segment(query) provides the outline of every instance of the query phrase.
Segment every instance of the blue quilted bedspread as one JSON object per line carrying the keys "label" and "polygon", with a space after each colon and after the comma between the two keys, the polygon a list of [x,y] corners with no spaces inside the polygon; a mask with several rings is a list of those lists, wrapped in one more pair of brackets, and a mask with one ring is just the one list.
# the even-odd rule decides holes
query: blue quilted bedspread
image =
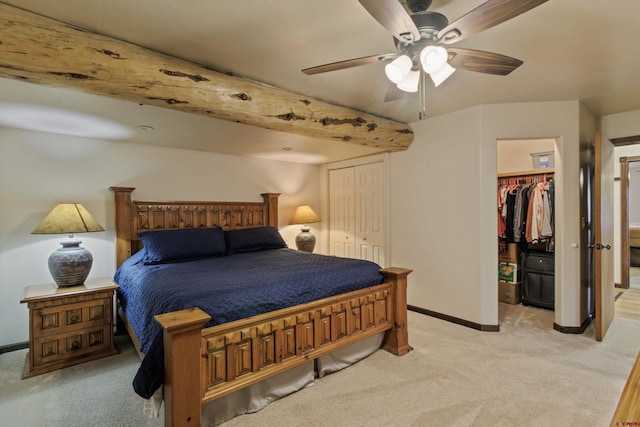
{"label": "blue quilted bedspread", "polygon": [[199,307],[213,318],[205,327],[232,321],[379,284],[383,281],[377,264],[366,261],[326,256],[287,249],[275,249],[211,258],[198,259],[157,265],[143,265],[141,251],[128,259],[115,274],[115,280],[120,286],[118,296],[145,356],[133,383],[136,393],[148,399],[163,382],[163,352],[161,327],[154,321],[153,315],[194,307]]}

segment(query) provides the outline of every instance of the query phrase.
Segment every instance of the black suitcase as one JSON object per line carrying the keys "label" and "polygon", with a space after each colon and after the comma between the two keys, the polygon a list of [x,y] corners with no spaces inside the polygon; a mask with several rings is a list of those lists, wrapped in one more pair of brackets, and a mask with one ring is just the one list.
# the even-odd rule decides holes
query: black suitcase
{"label": "black suitcase", "polygon": [[522,280],[522,301],[523,305],[530,305],[550,309],[554,309],[555,294],[554,275],[554,254],[549,252],[531,252],[529,253],[523,253],[521,258]]}

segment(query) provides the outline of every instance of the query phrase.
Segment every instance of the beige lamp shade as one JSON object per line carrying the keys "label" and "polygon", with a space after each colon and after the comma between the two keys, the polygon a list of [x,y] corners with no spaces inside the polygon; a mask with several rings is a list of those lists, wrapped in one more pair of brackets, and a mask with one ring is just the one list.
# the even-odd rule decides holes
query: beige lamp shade
{"label": "beige lamp shade", "polygon": [[290,220],[290,224],[305,224],[318,222],[321,220],[316,213],[307,205],[303,205],[296,208]]}
{"label": "beige lamp shade", "polygon": [[318,222],[321,220],[316,213],[307,205],[303,205],[296,208],[290,220],[290,224],[303,224],[301,231],[296,237],[296,246],[300,251],[313,252],[316,242],[316,237],[310,232],[310,228],[305,224]]}
{"label": "beige lamp shade", "polygon": [[53,209],[44,219],[32,232],[32,234],[66,234],[86,232],[93,232],[104,231],[104,229],[81,204],[58,204]]}
{"label": "beige lamp shade", "polygon": [[81,204],[57,204],[31,234],[69,234],[69,238],[61,242],[62,247],[51,254],[48,260],[49,270],[57,286],[79,286],[83,284],[90,271],[93,259],[91,253],[80,245],[81,241],[74,238],[73,233],[105,231],[103,228]]}

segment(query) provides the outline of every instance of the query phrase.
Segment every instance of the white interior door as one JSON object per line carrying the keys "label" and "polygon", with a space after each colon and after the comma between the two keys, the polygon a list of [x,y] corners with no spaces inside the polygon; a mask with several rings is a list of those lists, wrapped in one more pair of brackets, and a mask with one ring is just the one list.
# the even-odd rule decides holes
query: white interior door
{"label": "white interior door", "polygon": [[355,244],[354,240],[355,232],[355,202],[354,185],[355,170],[352,166],[348,168],[329,170],[329,239],[330,245],[329,250],[329,254],[335,256],[353,258],[355,257]]}
{"label": "white interior door", "polygon": [[356,258],[372,261],[385,267],[384,250],[384,166],[382,162],[355,166],[355,236]]}

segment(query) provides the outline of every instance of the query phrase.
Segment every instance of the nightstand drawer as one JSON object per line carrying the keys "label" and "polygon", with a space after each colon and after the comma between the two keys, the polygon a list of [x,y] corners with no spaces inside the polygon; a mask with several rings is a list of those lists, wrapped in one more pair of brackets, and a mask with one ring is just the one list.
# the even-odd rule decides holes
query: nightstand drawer
{"label": "nightstand drawer", "polygon": [[111,323],[111,316],[112,310],[111,306],[112,300],[111,298],[91,300],[78,303],[32,310],[32,318],[33,337],[35,338],[57,334],[61,334],[80,329],[100,327],[106,323]]}
{"label": "nightstand drawer", "polygon": [[70,358],[81,358],[85,355],[93,355],[94,353],[103,351],[110,352],[112,345],[112,333],[110,324],[95,328],[85,328],[54,335],[34,339],[33,347],[31,356],[34,369],[40,367],[58,362],[65,362]]}

